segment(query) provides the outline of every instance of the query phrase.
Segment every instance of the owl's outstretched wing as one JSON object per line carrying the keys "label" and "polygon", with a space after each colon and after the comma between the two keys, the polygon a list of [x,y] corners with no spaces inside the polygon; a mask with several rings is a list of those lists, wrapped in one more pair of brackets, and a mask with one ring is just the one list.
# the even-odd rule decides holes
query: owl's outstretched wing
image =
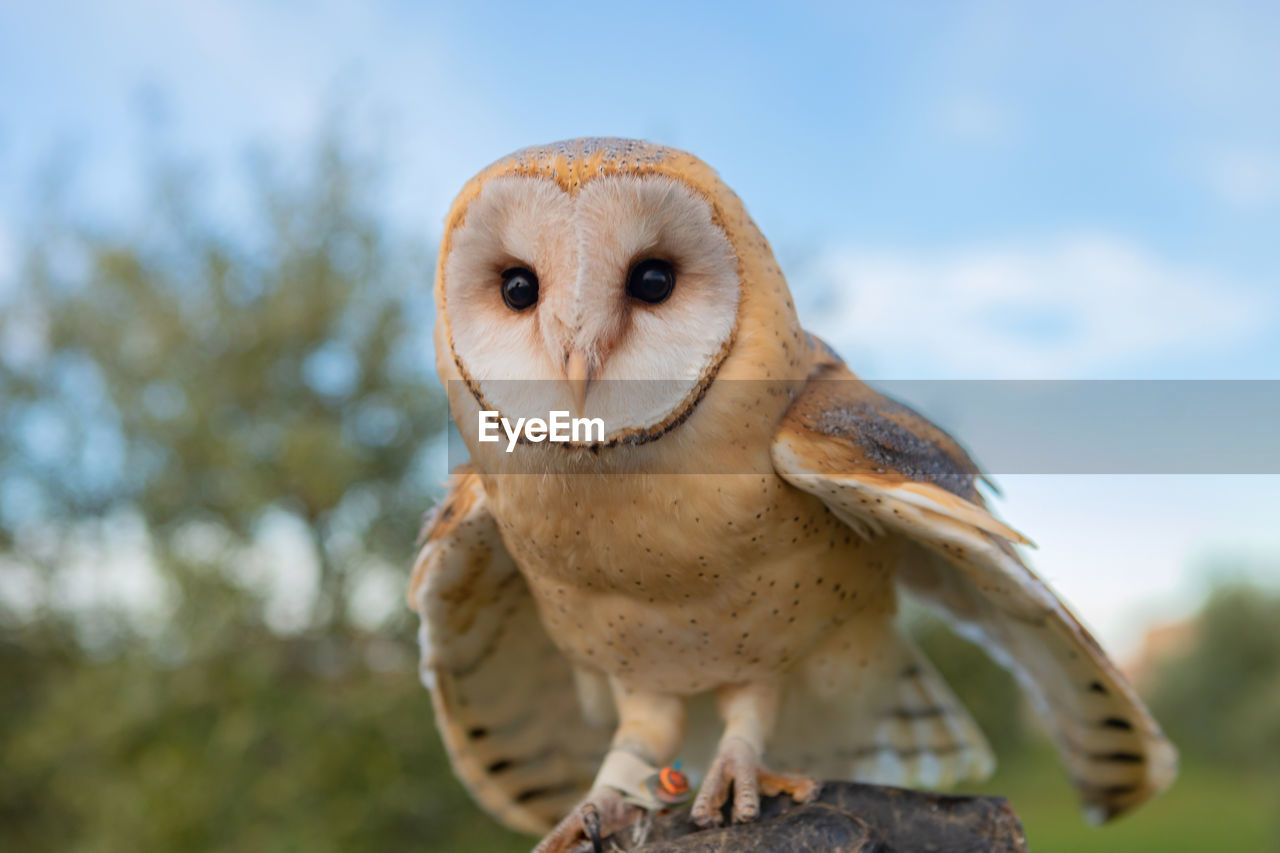
{"label": "owl's outstretched wing", "polygon": [[546,831],[587,792],[608,744],[609,731],[589,724],[578,698],[573,670],[551,641],[539,619],[531,593],[500,538],[497,524],[488,510],[480,477],[464,466],[453,473],[448,494],[428,520],[410,584],[409,603],[420,615],[421,676],[432,697],[437,723],[455,773],[480,805],[511,829],[537,834]]}
{"label": "owl's outstretched wing", "polygon": [[915,542],[898,573],[900,587],[943,613],[963,633],[976,639],[997,661],[1013,671],[1048,724],[1062,760],[1091,818],[1101,822],[1143,802],[1170,784],[1176,774],[1176,752],[1130,686],[1095,641],[1047,585],[1029,569],[1013,546],[1027,541],[988,511],[975,485],[981,474],[962,448],[945,433],[912,410],[876,393],[863,383],[823,344],[814,338],[816,366],[776,435],[771,454],[778,474],[795,486],[817,496],[843,521],[866,536],[897,535]]}

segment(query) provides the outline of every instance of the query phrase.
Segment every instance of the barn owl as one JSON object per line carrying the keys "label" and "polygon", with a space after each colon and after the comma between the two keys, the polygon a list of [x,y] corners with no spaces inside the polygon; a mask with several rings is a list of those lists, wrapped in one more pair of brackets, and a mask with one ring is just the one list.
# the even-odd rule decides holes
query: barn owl
{"label": "barn owl", "polygon": [[[678,757],[702,779],[690,814],[701,826],[756,818],[762,793],[810,799],[824,777],[933,788],[990,774],[994,760],[983,735],[941,678],[895,623],[899,595],[933,606],[1015,673],[1044,719],[1087,814],[1101,821],[1136,806],[1169,785],[1176,772],[1176,751],[1099,645],[1023,561],[1024,537],[991,514],[977,488],[983,477],[963,449],[938,427],[862,383],[825,344],[802,330],[787,284],[768,244],[737,197],[704,162],[680,151],[635,140],[583,139],[524,149],[488,167],[464,187],[448,214],[437,270],[435,347],[438,370],[471,461],[453,473],[448,493],[427,522],[408,597],[421,619],[421,670],[454,771],[480,804],[508,827],[545,835],[536,852],[559,853],[628,825],[665,803],[653,782]],[[603,419],[608,434],[587,440],[480,441],[476,425],[485,412],[515,419],[558,408]]]}

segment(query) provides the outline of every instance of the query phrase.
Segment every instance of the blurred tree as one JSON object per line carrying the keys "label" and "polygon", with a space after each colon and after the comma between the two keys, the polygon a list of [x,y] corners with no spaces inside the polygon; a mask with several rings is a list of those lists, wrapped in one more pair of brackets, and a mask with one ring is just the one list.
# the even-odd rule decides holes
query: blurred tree
{"label": "blurred tree", "polygon": [[[0,674],[22,690],[5,690],[0,702],[0,742],[5,768],[0,777],[0,849],[18,851],[237,851],[250,850],[379,851],[391,849],[527,851],[529,841],[506,834],[476,808],[448,771],[423,688],[412,675],[412,660],[403,643],[362,634],[332,634],[325,645],[309,634],[283,638],[250,619],[226,626],[238,636],[172,667],[135,650],[100,661],[87,660],[63,633],[42,623],[0,638]],[[319,672],[316,664],[324,649],[353,663],[341,674]]]}
{"label": "blurred tree", "polygon": [[[476,811],[449,772],[430,719],[430,700],[414,676],[413,625],[401,598],[417,524],[444,469],[427,448],[445,426],[444,401],[429,367],[430,254],[377,216],[377,170],[331,133],[302,168],[290,171],[261,156],[252,162],[248,205],[213,216],[194,201],[204,195],[194,172],[156,165],[148,215],[133,229],[74,226],[70,214],[55,208],[32,227],[17,288],[0,289],[0,683],[0,850],[499,849],[513,840]],[[373,606],[360,596],[372,580]]]}
{"label": "blurred tree", "polygon": [[54,222],[27,247],[23,282],[0,322],[4,336],[27,341],[0,364],[3,433],[0,529],[11,544],[19,534],[128,511],[140,517],[163,563],[201,528],[200,542],[240,547],[252,541],[269,510],[294,516],[307,536],[321,579],[311,618],[316,627],[345,620],[349,576],[367,556],[405,558],[432,483],[423,446],[444,427],[445,408],[428,363],[429,254],[393,233],[374,213],[370,200],[375,172],[331,136],[320,146],[305,174],[290,181],[263,156],[253,165],[254,200],[239,230],[213,228],[194,203],[194,176],[173,167],[158,167],[148,220],[137,234],[108,236]]}
{"label": "blurred tree", "polygon": [[1152,705],[1154,713],[1186,756],[1201,761],[1272,771],[1280,770],[1280,594],[1241,579],[1218,582],[1192,624],[1192,643],[1157,666],[1152,678]]}

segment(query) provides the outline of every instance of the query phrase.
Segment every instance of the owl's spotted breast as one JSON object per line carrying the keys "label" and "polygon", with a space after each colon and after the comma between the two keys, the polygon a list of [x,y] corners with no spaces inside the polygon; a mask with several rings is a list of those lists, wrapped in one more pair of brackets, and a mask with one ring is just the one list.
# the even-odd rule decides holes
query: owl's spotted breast
{"label": "owl's spotted breast", "polygon": [[689,696],[724,685],[783,676],[831,633],[852,620],[871,618],[878,628],[893,609],[892,569],[895,544],[891,539],[864,541],[817,502],[773,476],[721,475],[698,477],[674,475],[651,477],[578,477],[572,487],[572,499],[564,500],[566,482],[550,477],[505,477],[492,486],[494,510],[503,538],[526,578],[554,642],[576,663],[616,676],[637,687]]}

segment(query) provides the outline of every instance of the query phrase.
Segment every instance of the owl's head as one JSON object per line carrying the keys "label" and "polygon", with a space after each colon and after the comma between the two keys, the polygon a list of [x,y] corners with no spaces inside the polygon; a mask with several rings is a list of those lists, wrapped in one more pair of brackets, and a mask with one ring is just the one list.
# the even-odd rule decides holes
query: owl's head
{"label": "owl's head", "polygon": [[[447,219],[437,278],[437,358],[442,380],[460,379],[479,408],[499,411],[506,417],[544,417],[556,408],[603,419],[611,442],[643,443],[687,419],[733,356],[747,309],[774,314],[780,329],[795,323],[789,295],[769,249],[736,197],[702,161],[684,152],[630,140],[583,139],[522,150],[488,167],[463,188]],[[757,359],[767,368],[774,358]]]}

